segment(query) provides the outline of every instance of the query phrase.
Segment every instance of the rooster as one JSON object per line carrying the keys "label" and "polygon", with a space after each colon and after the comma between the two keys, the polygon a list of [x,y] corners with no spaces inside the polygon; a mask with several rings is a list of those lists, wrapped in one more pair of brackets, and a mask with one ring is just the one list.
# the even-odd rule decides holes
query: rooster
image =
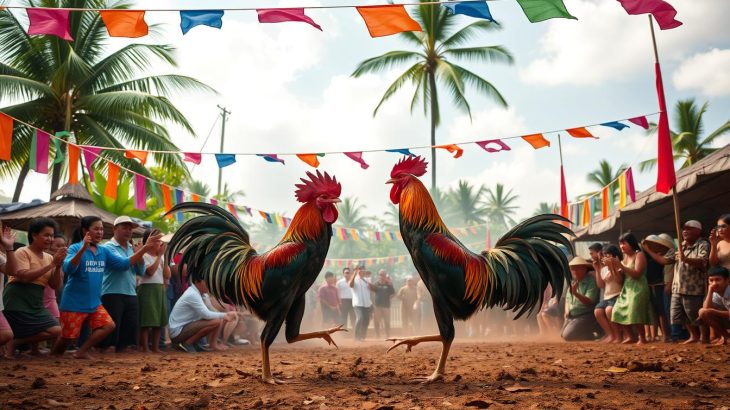
{"label": "rooster", "polygon": [[400,232],[417,270],[432,298],[439,334],[389,340],[395,342],[388,352],[401,345],[406,346],[407,353],[414,346],[422,342],[442,342],[442,350],[440,359],[432,375],[422,379],[427,384],[444,378],[445,364],[455,334],[453,320],[465,320],[481,309],[497,306],[518,312],[517,317],[539,305],[548,282],[552,285],[553,294],[561,294],[564,284],[570,276],[567,257],[555,244],[561,244],[569,249],[573,248],[565,235],[573,235],[569,229],[555,221],[565,219],[557,215],[542,215],[531,218],[514,227],[497,242],[495,247],[477,254],[466,248],[445,226],[427,190],[418,178],[426,172],[427,163],[423,158],[412,156],[400,160],[391,171],[391,179],[386,182],[392,185],[389,199],[399,206]]}
{"label": "rooster", "polygon": [[309,180],[301,179],[302,184],[296,185],[296,199],[303,204],[296,212],[283,238],[276,247],[262,254],[257,253],[250,244],[249,235],[233,215],[219,207],[203,203],[185,202],[174,207],[167,213],[188,212],[203,214],[185,222],[171,239],[166,257],[182,253],[181,264],[185,264],[193,279],[200,278],[205,280],[212,295],[219,299],[243,306],[266,323],[261,334],[262,364],[262,381],[271,384],[279,384],[283,382],[272,377],[269,359],[269,348],[286,321],[286,341],[292,343],[318,337],[337,347],[330,334],[344,330],[341,326],[310,333],[300,333],[300,326],[305,308],[305,293],[313,284],[324,265],[332,234],[331,225],[339,218],[336,204],[340,202],[341,186],[335,178],[317,171],[316,175],[307,172]]}

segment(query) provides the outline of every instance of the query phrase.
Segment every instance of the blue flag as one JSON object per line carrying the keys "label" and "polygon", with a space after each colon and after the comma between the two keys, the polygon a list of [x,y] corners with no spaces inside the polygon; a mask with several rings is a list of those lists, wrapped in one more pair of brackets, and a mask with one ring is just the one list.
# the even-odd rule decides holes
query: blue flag
{"label": "blue flag", "polygon": [[472,17],[485,19],[497,23],[492,16],[486,1],[466,1],[468,2],[452,3],[441,4],[448,9],[454,14],[461,14]]}
{"label": "blue flag", "polygon": [[220,29],[222,26],[222,18],[224,14],[224,10],[194,10],[190,11],[180,11],[181,22],[180,24],[183,35],[193,28],[199,25],[204,25]]}
{"label": "blue flag", "polygon": [[620,122],[616,121],[611,121],[613,122],[609,122],[600,124],[600,125],[613,128],[619,131],[623,130],[624,128],[628,128],[628,126]]}
{"label": "blue flag", "polygon": [[385,152],[400,153],[407,156],[413,156],[415,155],[408,150],[410,149],[405,148],[403,149],[389,149]]}
{"label": "blue flag", "polygon": [[215,154],[215,157],[219,168],[223,168],[227,166],[231,165],[236,162],[236,159],[234,154]]}

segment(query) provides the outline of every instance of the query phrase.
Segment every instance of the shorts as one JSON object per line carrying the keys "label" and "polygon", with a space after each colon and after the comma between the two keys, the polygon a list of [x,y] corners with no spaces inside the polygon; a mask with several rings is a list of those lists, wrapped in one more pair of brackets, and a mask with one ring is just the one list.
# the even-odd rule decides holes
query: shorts
{"label": "shorts", "polygon": [[662,284],[652,285],[649,286],[650,292],[650,301],[656,315],[659,316],[665,316],[665,312],[663,300],[665,291],[665,286],[662,282]]}
{"label": "shorts", "polygon": [[618,295],[609,299],[605,299],[600,301],[595,307],[595,309],[605,309],[609,307],[613,307],[618,299]]}
{"label": "shorts", "polygon": [[0,311],[0,331],[8,332],[12,332],[12,329],[10,325],[4,315],[2,311]]}
{"label": "shorts", "polygon": [[90,329],[94,330],[114,323],[111,317],[103,306],[104,305],[99,305],[95,312],[89,313],[83,312],[61,311],[60,314],[60,319],[62,330],[61,337],[65,339],[76,339],[79,337],[83,324],[88,320]]}
{"label": "shorts", "polygon": [[671,318],[670,316],[671,324],[683,325],[684,324],[696,325],[697,320],[699,316],[699,310],[703,307],[704,297],[702,296],[690,295],[672,294],[670,309]]}
{"label": "shorts", "polygon": [[171,339],[172,344],[182,343],[184,342],[196,334],[201,330],[213,324],[217,320],[220,324],[220,319],[207,320],[203,319],[189,323],[183,326],[183,327],[179,334]]}

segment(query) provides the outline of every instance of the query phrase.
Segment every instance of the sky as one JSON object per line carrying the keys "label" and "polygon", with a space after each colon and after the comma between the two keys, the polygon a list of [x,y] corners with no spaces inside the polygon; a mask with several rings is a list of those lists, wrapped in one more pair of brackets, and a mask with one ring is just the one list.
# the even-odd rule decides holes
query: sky
{"label": "sky", "polygon": [[[273,153],[286,152],[354,151],[428,145],[429,121],[420,109],[409,112],[411,89],[407,87],[384,105],[375,117],[372,112],[388,86],[406,67],[354,78],[350,75],[362,60],[409,46],[395,36],[371,39],[359,14],[353,9],[307,10],[307,14],[323,27],[321,32],[304,23],[259,24],[253,11],[229,12],[224,17],[222,30],[199,26],[182,36],[177,13],[147,13],[147,23],[160,23],[159,32],[141,41],[169,44],[177,48],[178,68],[161,67],[147,74],[177,73],[192,76],[218,90],[216,95],[186,94],[173,96],[173,101],[193,124],[197,138],[173,129],[173,141],[184,151],[217,151],[220,141],[219,104],[232,112],[226,126],[225,152]],[[475,38],[469,45],[503,45],[516,57],[514,66],[458,62],[490,81],[503,93],[510,107],[504,109],[470,89],[466,93],[472,108],[471,117],[453,107],[446,92],[442,92],[442,123],[437,132],[437,143],[443,144],[508,137],[562,129],[650,114],[658,111],[654,79],[654,60],[647,16],[628,16],[615,0],[564,0],[567,7],[578,20],[556,19],[534,24],[528,22],[515,1],[490,1],[493,16],[500,22],[503,30]],[[728,0],[674,0],[683,27],[656,33],[670,113],[677,100],[693,97],[710,103],[704,122],[709,132],[728,120],[730,109],[730,36],[727,29],[730,7]],[[490,154],[473,144],[463,144],[464,156],[454,160],[446,151],[437,151],[438,183],[443,188],[455,186],[461,178],[490,188],[501,182],[518,197],[517,220],[531,215],[540,202],[559,202],[559,157],[556,134],[549,134],[553,146],[537,150],[520,140],[508,142],[513,150]],[[590,130],[600,139],[575,139],[563,134],[562,145],[569,198],[597,190],[585,178],[603,158],[616,167],[656,156],[656,140],[635,126],[620,132],[601,127]],[[311,168],[294,157],[284,157],[287,165],[269,163],[258,157],[239,156],[236,163],[222,170],[224,182],[246,194],[238,203],[257,209],[291,215],[299,207],[294,198],[294,185]],[[399,155],[388,153],[369,153],[364,158],[371,166],[367,171],[343,155],[325,155],[319,169],[334,174],[343,185],[343,197],[355,196],[371,216],[385,212],[389,187],[384,184]],[[20,200],[47,199],[50,184],[46,176],[30,173]],[[213,156],[206,156],[192,174],[216,190],[218,169]],[[344,4],[332,1],[294,0],[268,2],[247,0],[245,7],[284,7]],[[155,1],[155,8],[201,8],[201,1]],[[646,189],[655,182],[655,172],[635,173],[637,189]],[[205,7],[242,7],[241,1],[205,2]],[[0,182],[0,190],[9,195],[14,190],[14,179]],[[130,39],[112,39],[112,50],[135,41]],[[730,142],[728,135],[715,143],[719,147]],[[421,179],[429,185],[431,177],[429,172]],[[474,19],[459,17],[464,26]],[[419,154],[429,154],[428,150],[414,150]],[[361,4],[383,4],[371,0]]]}

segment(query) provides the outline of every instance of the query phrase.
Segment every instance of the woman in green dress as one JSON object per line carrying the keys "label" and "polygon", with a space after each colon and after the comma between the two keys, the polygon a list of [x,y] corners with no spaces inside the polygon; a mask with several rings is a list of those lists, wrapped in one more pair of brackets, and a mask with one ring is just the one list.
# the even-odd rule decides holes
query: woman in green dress
{"label": "woman in green dress", "polygon": [[615,304],[612,314],[612,321],[622,326],[629,336],[622,343],[636,343],[640,345],[646,343],[645,330],[644,325],[653,323],[652,311],[650,303],[650,291],[645,273],[647,264],[646,258],[640,247],[637,238],[631,233],[626,233],[619,238],[619,245],[623,253],[623,259],[619,262],[617,258],[611,258],[606,262],[613,273],[624,275],[624,282],[623,287]]}

